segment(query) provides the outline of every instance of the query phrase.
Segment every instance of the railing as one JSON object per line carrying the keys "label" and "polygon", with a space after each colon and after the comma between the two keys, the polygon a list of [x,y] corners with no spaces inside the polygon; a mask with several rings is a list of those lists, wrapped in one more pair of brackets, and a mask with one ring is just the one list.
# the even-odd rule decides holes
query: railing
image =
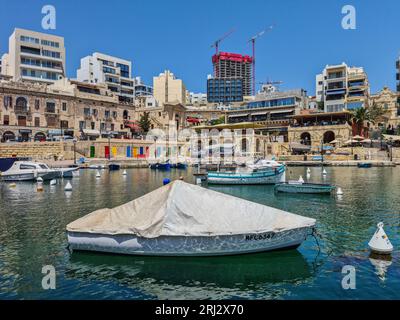
{"label": "railing", "polygon": [[23,114],[27,113],[30,113],[30,109],[27,107],[23,107],[15,106],[14,111],[15,109],[15,113],[20,113],[18,114],[25,113]]}

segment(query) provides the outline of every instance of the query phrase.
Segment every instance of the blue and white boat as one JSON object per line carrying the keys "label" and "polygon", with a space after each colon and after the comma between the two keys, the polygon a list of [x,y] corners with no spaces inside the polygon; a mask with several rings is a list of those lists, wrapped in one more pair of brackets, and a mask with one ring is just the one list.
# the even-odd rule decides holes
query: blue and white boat
{"label": "blue and white boat", "polygon": [[307,183],[303,183],[298,181],[290,181],[288,182],[280,183],[275,185],[275,189],[274,187],[275,192],[288,193],[292,193],[313,194],[330,194],[334,191],[336,187],[332,185],[326,184]]}
{"label": "blue and white boat", "polygon": [[238,170],[234,172],[207,172],[207,180],[209,184],[234,185],[248,185],[271,184],[275,184],[280,182],[285,181],[285,177],[286,169],[285,165],[279,163],[274,161],[268,161],[268,163],[261,163],[257,165],[257,163],[246,168],[246,170]]}
{"label": "blue and white boat", "polygon": [[166,161],[162,163],[158,162],[150,165],[150,168],[154,170],[160,170],[169,171],[171,169],[171,165],[168,159],[167,161]]}

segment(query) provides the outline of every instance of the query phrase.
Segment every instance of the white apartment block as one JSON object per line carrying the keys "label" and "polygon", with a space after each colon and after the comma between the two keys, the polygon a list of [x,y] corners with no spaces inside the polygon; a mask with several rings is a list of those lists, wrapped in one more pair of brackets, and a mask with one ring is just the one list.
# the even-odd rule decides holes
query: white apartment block
{"label": "white apartment block", "polygon": [[142,82],[141,77],[135,77],[134,80],[134,87],[135,97],[148,96],[152,96],[153,94],[153,89],[151,86],[147,85]]}
{"label": "white apartment block", "polygon": [[14,81],[23,80],[47,83],[52,83],[66,76],[65,67],[66,57],[64,43],[64,38],[62,37],[16,28],[9,39],[9,51],[2,56],[2,73],[6,75],[11,76]]}
{"label": "white apartment block", "polygon": [[167,103],[177,102],[186,105],[187,96],[186,88],[182,80],[176,78],[173,73],[167,70],[163,73],[162,73],[157,77],[153,77],[153,90],[154,96],[160,106],[162,106]]}
{"label": "white apartment block", "polygon": [[132,64],[130,61],[96,52],[91,56],[87,56],[81,59],[80,67],[77,71],[77,80],[82,82],[106,84],[108,89],[118,96],[120,102],[124,102],[133,103],[135,98],[134,85],[135,81],[132,77]]}
{"label": "white apartment block", "polygon": [[190,101],[189,99],[190,104],[195,105],[207,105],[207,94],[203,93],[196,93],[190,92],[189,97]]}
{"label": "white apartment block", "polygon": [[345,110],[352,110],[364,107],[368,107],[368,103],[370,92],[369,84],[367,75],[362,67],[348,67],[344,62],[340,65],[326,66],[322,74],[316,75],[316,96],[317,102],[324,102],[324,112],[339,112]]}

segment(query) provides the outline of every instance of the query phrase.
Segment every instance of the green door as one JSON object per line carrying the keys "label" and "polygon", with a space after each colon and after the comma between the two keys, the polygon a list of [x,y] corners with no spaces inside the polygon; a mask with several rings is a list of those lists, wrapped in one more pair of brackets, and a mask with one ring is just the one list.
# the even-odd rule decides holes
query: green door
{"label": "green door", "polygon": [[94,158],[95,156],[95,146],[90,146],[90,158]]}

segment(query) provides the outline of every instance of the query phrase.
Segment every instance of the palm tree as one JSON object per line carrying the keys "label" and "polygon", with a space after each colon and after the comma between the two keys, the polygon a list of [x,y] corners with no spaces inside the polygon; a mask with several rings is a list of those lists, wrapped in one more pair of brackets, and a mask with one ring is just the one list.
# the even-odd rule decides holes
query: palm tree
{"label": "palm tree", "polygon": [[369,109],[365,108],[366,107],[362,107],[352,111],[351,117],[350,119],[352,122],[353,131],[353,135],[359,135],[364,136],[364,131],[366,121],[368,127],[370,123],[374,124],[375,122]]}

